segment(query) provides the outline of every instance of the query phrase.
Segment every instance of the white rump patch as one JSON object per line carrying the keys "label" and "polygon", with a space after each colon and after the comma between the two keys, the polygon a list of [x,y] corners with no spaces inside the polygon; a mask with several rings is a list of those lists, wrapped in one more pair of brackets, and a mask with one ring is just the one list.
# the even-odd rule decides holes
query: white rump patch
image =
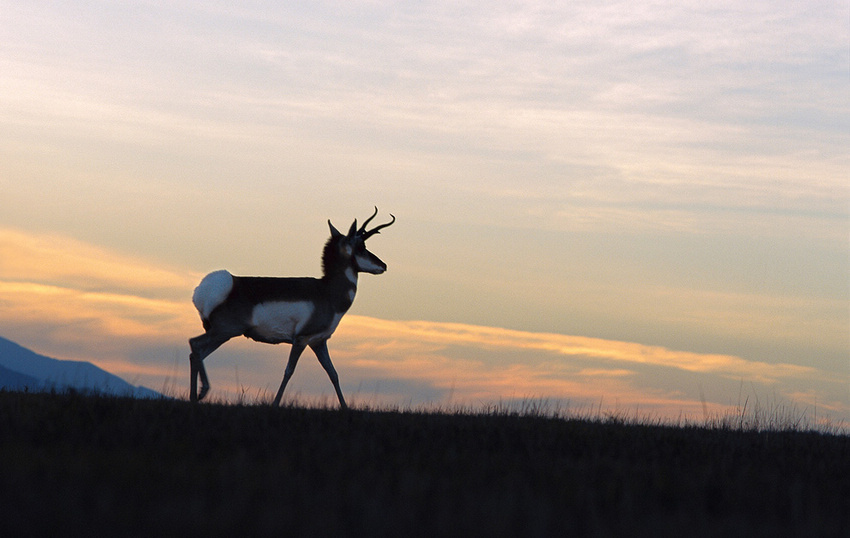
{"label": "white rump patch", "polygon": [[208,319],[212,311],[226,300],[232,289],[233,285],[233,277],[227,270],[218,270],[205,276],[195,289],[193,295],[192,300],[199,313],[204,320]]}
{"label": "white rump patch", "polygon": [[270,302],[258,304],[253,308],[251,323],[257,334],[269,340],[292,341],[296,336],[300,336],[303,329],[313,314],[314,306],[311,302],[302,301],[298,302]]}

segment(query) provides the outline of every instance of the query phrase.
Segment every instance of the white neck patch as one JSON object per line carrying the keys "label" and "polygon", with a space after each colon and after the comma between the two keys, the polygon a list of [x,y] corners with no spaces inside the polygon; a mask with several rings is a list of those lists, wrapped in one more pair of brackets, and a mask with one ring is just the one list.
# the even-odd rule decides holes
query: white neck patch
{"label": "white neck patch", "polygon": [[345,271],[345,275],[346,277],[351,283],[356,284],[357,282],[357,275],[353,268],[352,267],[348,267]]}

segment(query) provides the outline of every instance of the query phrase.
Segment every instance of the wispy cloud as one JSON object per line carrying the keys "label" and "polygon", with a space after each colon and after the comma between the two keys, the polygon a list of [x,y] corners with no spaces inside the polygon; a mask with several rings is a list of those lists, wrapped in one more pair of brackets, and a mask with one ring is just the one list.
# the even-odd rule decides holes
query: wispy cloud
{"label": "wispy cloud", "polygon": [[[818,375],[817,369],[789,364],[771,364],[743,359],[735,356],[697,353],[672,350],[657,346],[648,346],[636,343],[548,333],[537,333],[498,328],[451,323],[415,321],[394,321],[352,316],[346,325],[346,330],[356,330],[360,339],[372,334],[380,340],[409,340],[445,346],[458,345],[488,349],[504,348],[519,351],[542,351],[568,358],[573,357],[588,358],[621,366],[625,363],[659,366],[692,372],[717,374],[737,379],[744,378],[770,383],[785,378],[809,378]],[[623,371],[618,369],[615,375],[622,375]],[[578,370],[587,374],[590,370]]]}
{"label": "wispy cloud", "polygon": [[6,281],[13,281],[70,286],[80,290],[91,290],[106,289],[111,290],[132,289],[168,295],[188,287],[197,275],[183,274],[158,267],[144,260],[122,255],[64,236],[44,234],[36,234],[8,229],[0,229],[0,273]]}

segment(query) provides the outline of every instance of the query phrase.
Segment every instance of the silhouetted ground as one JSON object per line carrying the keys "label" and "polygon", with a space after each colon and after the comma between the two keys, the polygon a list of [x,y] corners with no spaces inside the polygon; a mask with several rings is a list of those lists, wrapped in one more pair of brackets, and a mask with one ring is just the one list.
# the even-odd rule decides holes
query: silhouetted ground
{"label": "silhouetted ground", "polygon": [[276,409],[261,405],[219,405],[64,394],[0,393],[0,536],[69,535],[158,536],[162,535],[449,536],[849,536],[850,526],[850,437],[810,432],[750,432],[727,429],[685,428],[509,415],[318,410],[293,407]]}

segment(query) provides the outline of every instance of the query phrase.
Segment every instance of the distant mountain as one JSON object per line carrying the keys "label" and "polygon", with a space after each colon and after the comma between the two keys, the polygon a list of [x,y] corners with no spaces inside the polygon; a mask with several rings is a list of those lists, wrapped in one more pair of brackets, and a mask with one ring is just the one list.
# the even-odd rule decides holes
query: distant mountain
{"label": "distant mountain", "polygon": [[109,373],[88,362],[58,360],[38,354],[10,340],[0,337],[0,388],[38,391],[55,389],[62,390],[71,388],[82,391],[94,391],[102,393],[143,398],[158,398],[163,396],[152,389],[134,386],[119,377]]}
{"label": "distant mountain", "polygon": [[41,382],[35,378],[9,369],[2,366],[0,366],[0,388],[15,390],[23,390],[27,388],[39,386]]}

